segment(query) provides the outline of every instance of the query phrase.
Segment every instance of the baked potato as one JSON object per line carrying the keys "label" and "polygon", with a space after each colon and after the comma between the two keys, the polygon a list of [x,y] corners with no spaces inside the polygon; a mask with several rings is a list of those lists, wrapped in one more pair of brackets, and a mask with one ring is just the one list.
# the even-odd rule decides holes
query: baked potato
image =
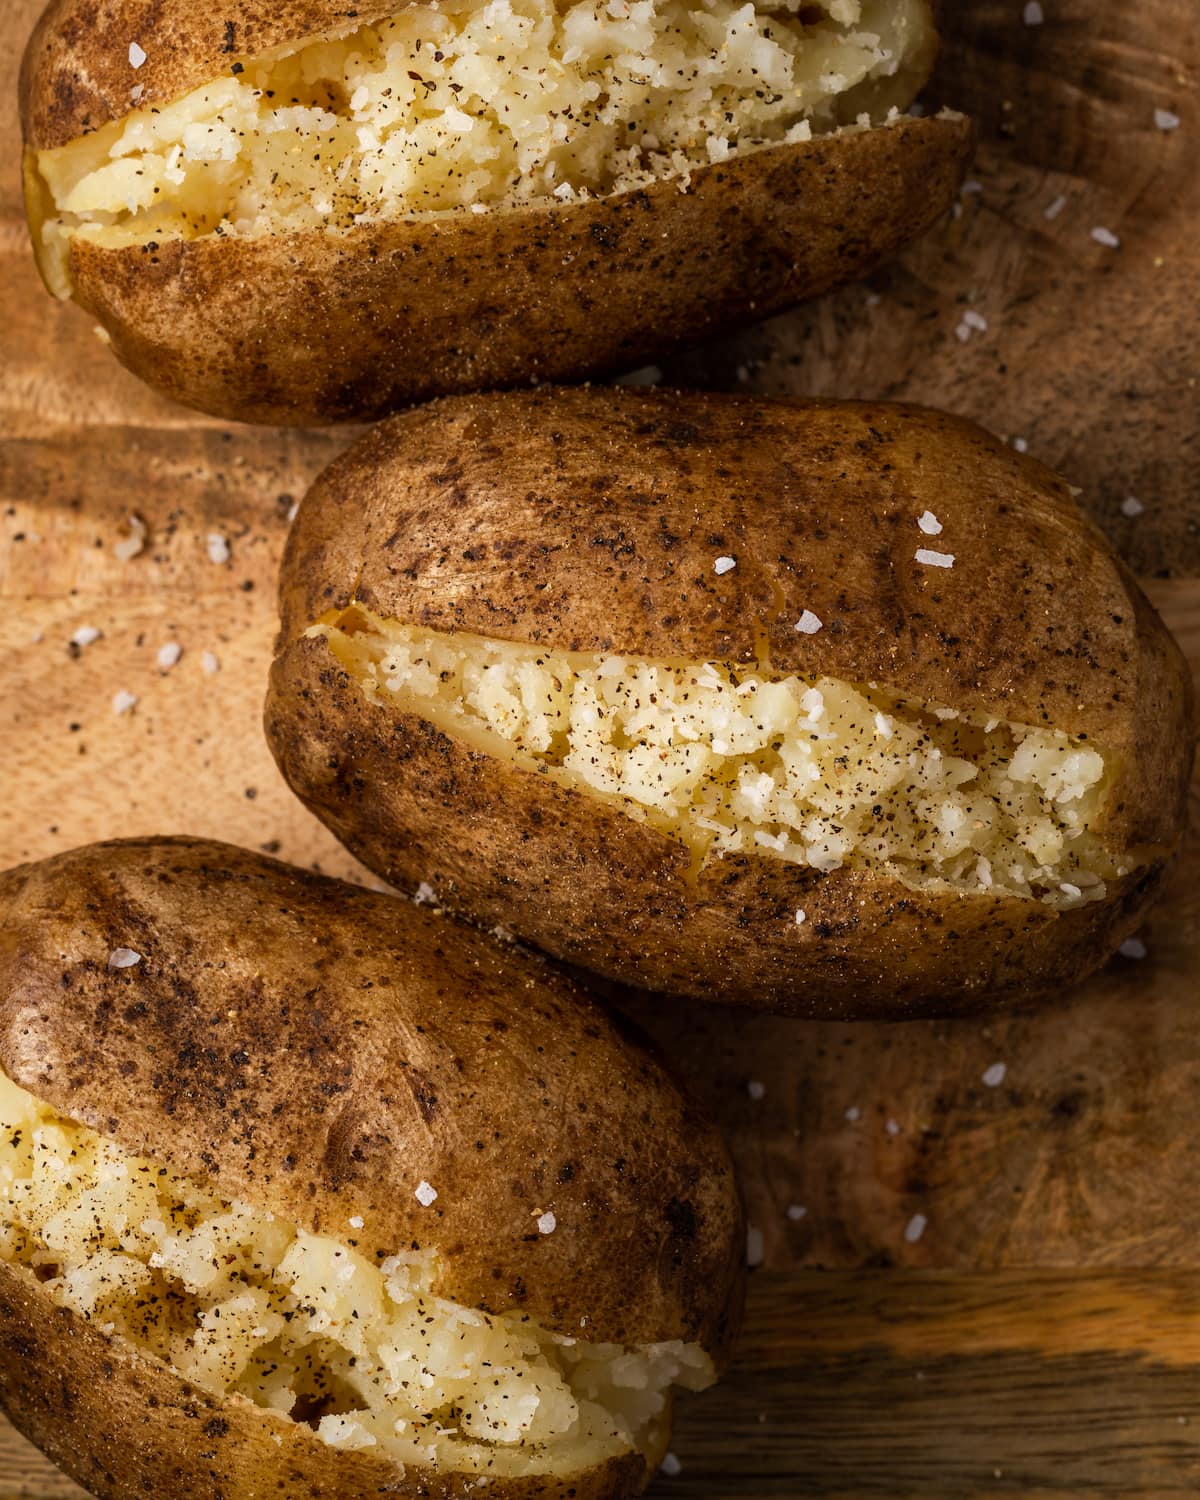
{"label": "baked potato", "polygon": [[830,1018],[955,1012],[1065,986],[1101,963],[1133,928],[1180,839],[1193,736],[1188,678],[1180,652],[1130,575],[1055,474],[965,420],[920,408],[608,389],[452,397],[379,425],[333,464],[301,503],[281,566],[281,625],[265,714],[267,738],[290,786],[363,862],[399,887],[426,881],[447,904],[607,977],[657,990]]}
{"label": "baked potato", "polygon": [[972,131],[961,116],[901,117],[927,78],[937,43],[928,0],[816,0],[810,5],[671,0],[437,0],[371,0],[350,10],[332,0],[232,1],[217,8],[194,0],[52,0],[28,44],[21,79],[27,205],[33,241],[46,286],[92,313],[129,369],[169,396],[223,417],[278,423],[363,419],[436,394],[583,376],[627,367],[863,274],[933,222],[950,204],[965,169]]}
{"label": "baked potato", "polygon": [[666,1445],[671,1386],[705,1386],[729,1346],[744,1248],[738,1200],[725,1147],[645,1051],[547,965],[420,908],[212,842],[150,839],[91,846],[0,876],[0,1398],[15,1423],[78,1481],[102,1497],[249,1496],[624,1497],[638,1492]]}

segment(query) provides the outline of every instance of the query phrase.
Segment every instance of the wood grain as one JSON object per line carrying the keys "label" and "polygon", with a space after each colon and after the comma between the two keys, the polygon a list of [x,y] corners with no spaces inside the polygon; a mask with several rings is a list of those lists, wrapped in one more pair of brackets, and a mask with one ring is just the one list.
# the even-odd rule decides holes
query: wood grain
{"label": "wood grain", "polygon": [[[1164,900],[1146,923],[1146,959],[1118,958],[1086,988],[1037,1013],[953,1024],[810,1026],[622,997],[727,1127],[742,1169],[751,1221],[764,1240],[738,1366],[728,1383],[682,1406],[675,1444],[683,1472],[655,1484],[655,1496],[713,1500],[801,1497],[1186,1496],[1200,1485],[1200,1154],[1193,1145],[1200,1080],[1200,816]],[[939,87],[984,121],[977,182],[961,213],[879,278],[678,364],[680,376],[735,388],[917,397],[975,414],[1060,466],[1138,569],[1163,575],[1150,590],[1200,675],[1200,483],[1196,461],[1197,403],[1197,30],[1191,0],[1047,0],[1045,26],[1023,27],[1019,0],[961,0],[946,9],[950,38]],[[9,0],[0,17],[0,134],[13,167],[0,180],[0,659],[2,669],[0,865],[117,834],[177,831],[221,836],[353,878],[363,873],[281,786],[257,727],[274,618],[274,575],[292,501],[353,434],[230,429],[159,400],[114,364],[78,311],[54,305],[36,283],[20,215],[12,78],[38,0]],[[0,1499],[65,1500],[80,1493],[9,1430],[0,1430]],[[113,554],[135,513],[148,528],[144,550],[126,562]],[[988,320],[963,343],[954,332],[969,306]],[[1183,117],[1174,133],[1154,128],[1156,105]],[[1098,223],[1122,238],[1116,253],[1089,238]],[[155,654],[169,640],[184,650],[166,672]],[[228,540],[229,560],[210,560],[210,536]],[[90,645],[70,644],[81,625],[102,632]],[[1136,519],[1120,512],[1129,493],[1147,506]],[[116,692],[137,695],[131,712],[113,712]],[[1068,202],[1053,221],[1043,211],[1060,193]]]}

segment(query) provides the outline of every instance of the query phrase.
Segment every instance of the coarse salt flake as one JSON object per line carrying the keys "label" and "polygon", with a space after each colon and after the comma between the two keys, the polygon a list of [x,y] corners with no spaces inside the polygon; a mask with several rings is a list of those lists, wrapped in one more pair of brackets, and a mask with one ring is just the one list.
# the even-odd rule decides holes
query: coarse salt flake
{"label": "coarse salt flake", "polygon": [[900,1133],[901,1127],[898,1121],[893,1118],[889,1118],[886,1123],[885,1130],[889,1136],[895,1136]]}
{"label": "coarse salt flake", "polygon": [[661,1472],[664,1476],[672,1478],[680,1476],[682,1469],[682,1464],[674,1453],[668,1451],[663,1457],[660,1467]]}
{"label": "coarse salt flake", "polygon": [[219,669],[220,665],[218,657],[211,650],[205,650],[201,656],[201,665],[204,672],[209,675],[215,674]]}
{"label": "coarse salt flake", "polygon": [[788,1206],[786,1213],[788,1219],[793,1222],[798,1222],[807,1216],[807,1209],[805,1205],[793,1204]]}
{"label": "coarse salt flake", "polygon": [[934,513],[927,509],[917,519],[918,528],[926,535],[936,535],[941,533],[944,528]]}
{"label": "coarse salt flake", "polygon": [[158,651],[156,657],[157,664],[161,670],[168,671],[178,662],[182,654],[182,647],[178,642],[172,641],[164,644]]}
{"label": "coarse salt flake", "polygon": [[1120,239],[1116,234],[1105,226],[1097,226],[1092,228],[1091,233],[1092,240],[1105,247],[1115,249],[1120,247]]}
{"label": "coarse salt flake", "polygon": [[1006,1063],[998,1062],[989,1066],[982,1075],[982,1081],[988,1088],[996,1088],[1003,1082],[1007,1071]]}
{"label": "coarse salt flake", "polygon": [[760,1101],[765,1097],[766,1091],[765,1085],[759,1080],[752,1079],[747,1082],[747,1092],[751,1100]]}
{"label": "coarse salt flake", "polygon": [[122,715],[129,713],[134,707],[138,700],[137,695],[123,689],[113,695],[112,702],[112,709],[115,714]]}
{"label": "coarse salt flake", "polygon": [[71,643],[81,648],[91,644],[100,637],[101,632],[97,627],[85,625],[76,629],[71,638]]}
{"label": "coarse salt flake", "polygon": [[1120,945],[1119,952],[1123,957],[1135,960],[1145,959],[1148,951],[1144,942],[1135,937],[1128,939]]}
{"label": "coarse salt flake", "polygon": [[974,309],[968,309],[963,314],[962,321],[969,327],[977,331],[983,332],[987,331],[989,326],[988,321],[983,314]]}
{"label": "coarse salt flake", "polygon": [[351,1228],[360,1229],[364,1228],[364,1218],[360,1215],[355,1215],[349,1218],[348,1223]]}
{"label": "coarse salt flake", "polygon": [[905,1229],[904,1236],[906,1242],[913,1244],[919,1241],[927,1228],[928,1221],[925,1215],[918,1213],[912,1216]]}
{"label": "coarse salt flake", "polygon": [[436,903],[436,893],[433,887],[425,881],[420,881],[413,898],[414,903],[420,905]]}
{"label": "coarse salt flake", "polygon": [[1145,507],[1141,501],[1133,496],[1128,496],[1121,503],[1120,508],[1123,515],[1130,518],[1135,518],[1143,514]]}
{"label": "coarse salt flake", "polygon": [[795,914],[795,920],[797,925],[803,925],[806,920],[806,911],[803,909],[798,909]]}
{"label": "coarse salt flake", "polygon": [[852,1106],[846,1109],[844,1118],[849,1122],[853,1123],[857,1122],[861,1117],[861,1109],[857,1106]]}
{"label": "coarse salt flake", "polygon": [[540,1234],[544,1235],[548,1235],[554,1232],[557,1226],[557,1222],[556,1215],[551,1211],[546,1211],[537,1217],[537,1227]]}
{"label": "coarse salt flake", "polygon": [[1045,220],[1053,221],[1058,217],[1066,206],[1068,201],[1065,195],[1059,194],[1047,206],[1043,212]]}
{"label": "coarse salt flake", "polygon": [[107,961],[107,967],[115,969],[124,969],[139,964],[143,955],[127,947],[118,947],[109,954]]}
{"label": "coarse salt flake", "polygon": [[1043,8],[1039,0],[1027,0],[1023,12],[1023,21],[1026,26],[1039,26],[1043,24],[1045,18]]}
{"label": "coarse salt flake", "polygon": [[822,628],[822,622],[816,614],[806,608],[794,627],[797,632],[805,634],[814,634]]}
{"label": "coarse salt flake", "polygon": [[113,547],[114,554],[121,562],[129,561],[143,551],[148,533],[148,527],[145,521],[134,512],[128,519],[130,535],[116,542]]}
{"label": "coarse salt flake", "polygon": [[956,555],[943,553],[923,548],[915,551],[915,560],[923,565],[945,568],[953,567]]}
{"label": "coarse salt flake", "polygon": [[421,1180],[416,1189],[414,1195],[423,1207],[430,1207],[438,1196],[437,1190],[433,1188],[431,1184],[425,1180]]}
{"label": "coarse salt flake", "polygon": [[1177,129],[1181,122],[1180,116],[1174,112],[1161,108],[1156,108],[1154,112],[1154,124],[1160,131],[1168,132]]}
{"label": "coarse salt flake", "polygon": [[719,576],[723,575],[733,570],[736,566],[736,559],[729,556],[719,556],[714,563],[714,572]]}
{"label": "coarse salt flake", "polygon": [[229,541],[223,534],[214,532],[208,534],[206,541],[207,553],[210,562],[217,566],[230,561],[231,551]]}
{"label": "coarse salt flake", "polygon": [[128,60],[131,67],[138,69],[144,64],[147,59],[147,54],[139,44],[135,41],[131,41],[128,50]]}

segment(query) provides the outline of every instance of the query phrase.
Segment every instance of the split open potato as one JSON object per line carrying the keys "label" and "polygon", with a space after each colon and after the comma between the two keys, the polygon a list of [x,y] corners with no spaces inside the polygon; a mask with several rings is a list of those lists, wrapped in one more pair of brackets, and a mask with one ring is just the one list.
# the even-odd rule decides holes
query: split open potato
{"label": "split open potato", "polygon": [[268,739],[290,785],[363,862],[401,887],[428,883],[448,905],[608,977],[654,989],[823,1016],[889,1016],[962,1010],[1062,987],[1099,965],[1135,926],[1181,838],[1193,741],[1189,678],[1180,652],[1130,575],[1056,475],[968,422],[918,408],[611,390],[549,391],[446,400],[380,425],[325,471],[301,506],[282,565],[280,633],[265,716]]}
{"label": "split open potato", "polygon": [[168,395],[220,416],[284,424],[370,417],[436,394],[581,376],[630,366],[863,274],[927,227],[949,206],[965,168],[972,131],[962,117],[902,115],[928,77],[937,43],[928,0],[830,0],[772,5],[712,0],[699,10],[676,0],[454,0],[412,5],[295,0],[269,7],[239,0],[214,8],[192,0],[164,0],[150,12],[135,0],[52,0],[26,49],[21,86],[27,208],[37,258],[49,290],[88,309],[128,368]]}
{"label": "split open potato", "polygon": [[563,976],[444,917],[222,845],[178,838],[96,845],[0,875],[0,1399],[12,1420],[78,1481],[101,1496],[507,1496],[617,1500],[638,1493],[667,1447],[672,1389],[707,1386],[725,1357],[737,1312],[744,1239],[730,1161],[715,1129],[688,1104],[658,1064]]}

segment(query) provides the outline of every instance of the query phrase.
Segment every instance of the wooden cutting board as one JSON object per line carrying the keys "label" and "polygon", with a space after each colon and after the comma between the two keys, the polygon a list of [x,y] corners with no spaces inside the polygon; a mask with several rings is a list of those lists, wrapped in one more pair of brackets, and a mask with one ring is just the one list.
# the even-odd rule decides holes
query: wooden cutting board
{"label": "wooden cutting board", "polygon": [[[1200,840],[1195,835],[1144,935],[1145,959],[1118,958],[1092,984],[1032,1016],[947,1024],[807,1026],[645,1000],[641,1017],[730,1131],[762,1247],[739,1362],[727,1383],[682,1407],[674,1448],[683,1469],[653,1494],[700,1500],[764,1497],[1185,1496],[1200,1488],[1200,1149],[1192,1144],[1200,1098]],[[1194,0],[1044,0],[1044,24],[1025,25],[1021,0],[953,0],[938,90],[982,120],[979,163],[955,217],[875,279],[668,366],[667,378],[736,389],[923,398],[976,416],[1062,469],[1135,568],[1200,671],[1200,170],[1200,26]],[[273,626],[273,578],[292,501],[351,435],[228,428],[158,400],[115,366],[81,313],[48,300],[33,274],[19,201],[14,73],[38,0],[6,0],[0,18],[0,135],[10,167],[0,184],[0,766],[0,866],[101,837],[165,831],[218,836],[354,878],[354,864],[284,790],[259,735],[259,710]],[[0,1500],[80,1494],[7,1428],[0,1432]],[[115,554],[134,517],[146,540],[135,557]],[[155,654],[172,640],[183,655],[165,672]],[[69,643],[80,625],[102,633],[82,649]],[[1155,125],[1156,108],[1181,117],[1174,131]],[[130,712],[113,712],[115,693],[137,696]]]}

